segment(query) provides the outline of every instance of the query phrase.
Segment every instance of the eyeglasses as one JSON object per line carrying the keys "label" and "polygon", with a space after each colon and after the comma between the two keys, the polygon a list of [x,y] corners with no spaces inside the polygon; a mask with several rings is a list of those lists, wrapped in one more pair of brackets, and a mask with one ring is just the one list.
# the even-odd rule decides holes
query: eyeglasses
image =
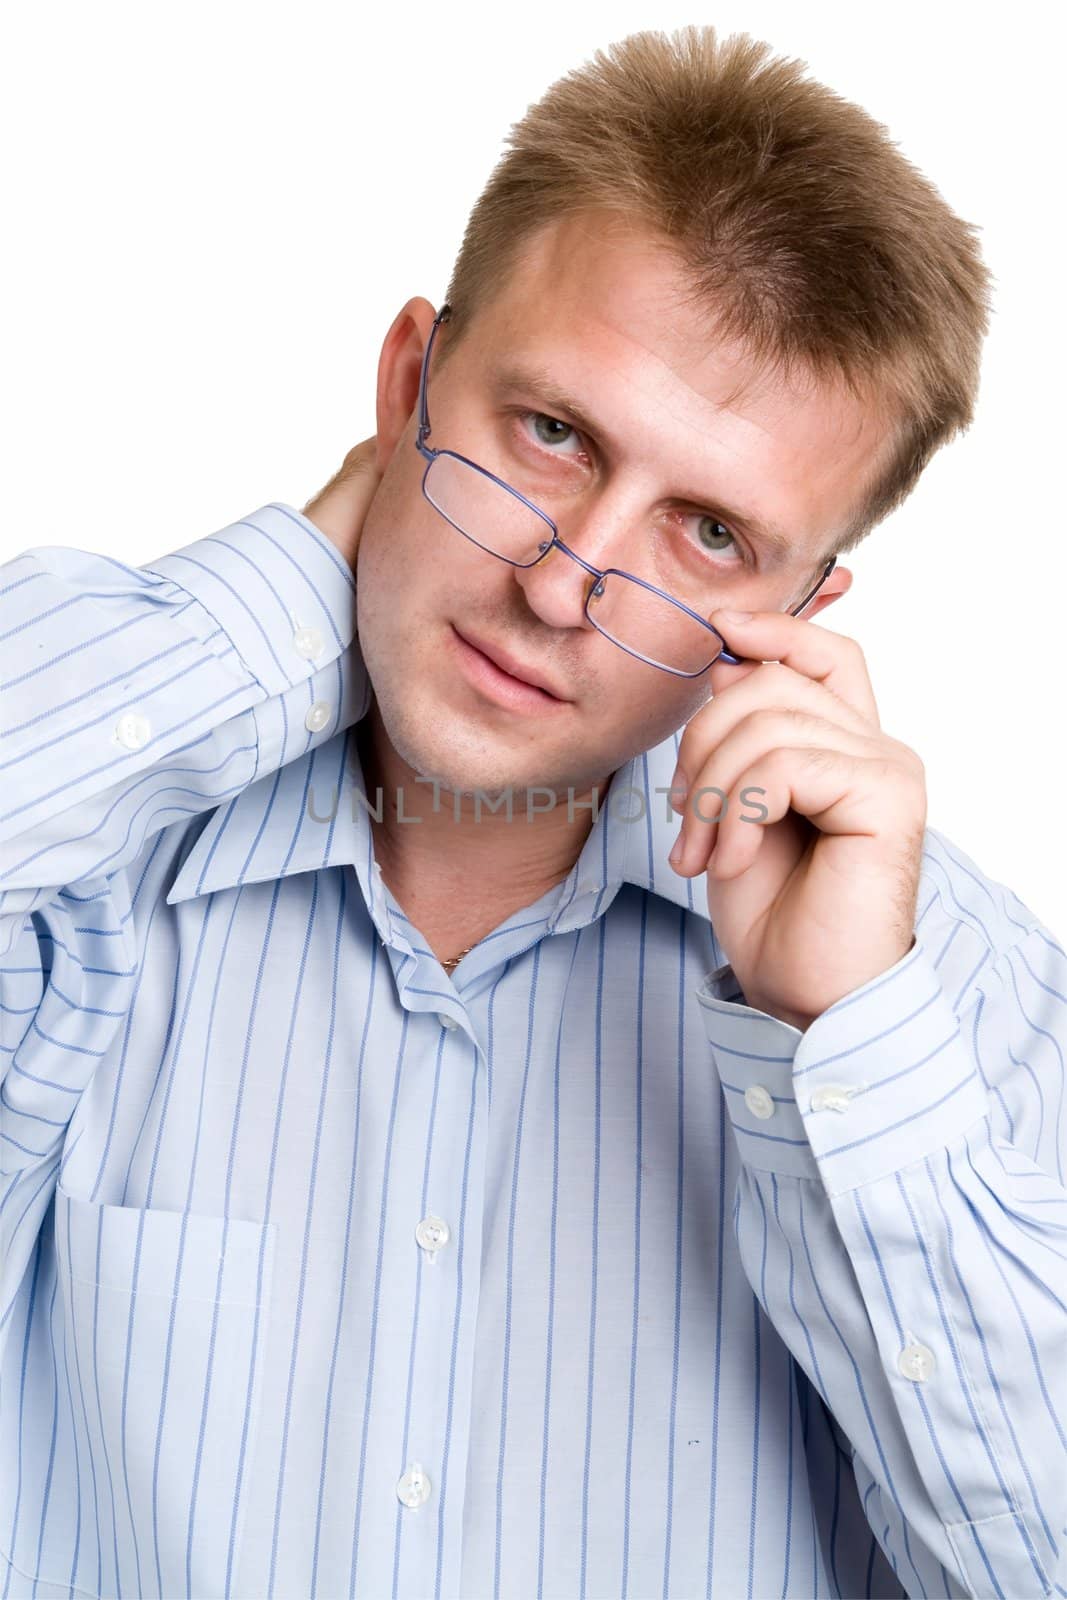
{"label": "eyeglasses", "polygon": [[[727,651],[722,634],[693,608],[637,574],[614,568],[597,569],[562,542],[555,522],[529,498],[488,469],[453,451],[431,448],[425,442],[430,433],[426,388],[431,352],[438,328],[452,313],[446,303],[435,319],[422,361],[419,394],[419,426],[414,444],[427,461],[421,488],[428,502],[464,537],[481,549],[517,568],[531,567],[558,547],[592,577],[584,602],[584,615],[598,631],[632,656],[669,673],[684,677],[698,677],[720,658],[732,665],[745,659]],[[836,555],[827,562],[816,584],[790,614],[798,615],[821,588],[836,564]],[[777,609],[769,606],[749,605],[735,595],[717,602],[744,609]]]}

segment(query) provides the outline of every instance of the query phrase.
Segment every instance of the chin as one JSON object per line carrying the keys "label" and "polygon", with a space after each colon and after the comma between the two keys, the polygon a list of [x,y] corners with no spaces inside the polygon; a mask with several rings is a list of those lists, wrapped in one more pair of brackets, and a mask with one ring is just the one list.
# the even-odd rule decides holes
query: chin
{"label": "chin", "polygon": [[419,697],[408,685],[397,694],[374,690],[381,722],[393,751],[418,775],[451,791],[472,792],[478,788],[486,793],[540,781],[539,768],[527,774],[524,769],[537,757],[509,750],[500,736],[495,736],[489,729],[477,726],[457,712],[444,713],[428,700],[418,703]]}

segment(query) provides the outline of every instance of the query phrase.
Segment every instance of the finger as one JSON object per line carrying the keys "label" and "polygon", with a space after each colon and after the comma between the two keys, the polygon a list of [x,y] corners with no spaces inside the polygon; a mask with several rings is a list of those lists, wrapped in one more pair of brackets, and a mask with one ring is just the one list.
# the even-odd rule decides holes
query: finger
{"label": "finger", "polygon": [[383,475],[378,465],[377,436],[373,435],[349,449],[341,466],[324,487],[302,507],[303,514],[336,544],[353,565],[364,517]]}
{"label": "finger", "polygon": [[847,729],[822,717],[803,711],[764,706],[732,729],[702,766],[684,802],[683,821],[670,860],[683,877],[703,871],[725,823],[735,813],[750,825],[755,819],[750,813],[766,806],[765,785],[761,774],[775,769],[782,751],[830,747],[864,758],[881,746],[878,738],[868,731]]}
{"label": "finger", "polygon": [[714,696],[750,671],[750,663],[781,662],[803,676],[821,684],[856,711],[859,716],[879,727],[877,706],[862,648],[854,639],[803,618],[773,611],[753,612],[750,622],[731,621],[729,611],[719,610],[710,614],[709,622],[724,636],[729,653],[746,658],[738,667],[717,660],[709,668]]}
{"label": "finger", "polygon": [[[919,800],[909,772],[882,755],[866,756],[845,750],[815,746],[775,752],[760,765],[766,818],[754,823],[726,815],[712,859],[704,863],[710,876],[717,881],[737,877],[749,868],[760,850],[768,828],[793,811],[810,821],[821,834],[842,838],[853,836],[869,855],[871,837],[883,837],[897,850],[900,836],[907,834]],[[742,788],[748,783],[748,774],[743,774]]]}
{"label": "finger", "polygon": [[[711,751],[719,749],[732,730],[744,720],[762,712],[793,711],[799,716],[822,718],[863,737],[880,734],[879,724],[863,717],[850,702],[842,700],[824,683],[803,675],[781,662],[762,662],[753,665],[725,691],[712,696],[692,715],[679,740],[677,767],[671,788],[694,787],[696,772],[703,767]],[[671,796],[670,804],[677,813],[683,810],[681,794]]]}
{"label": "finger", "polygon": [[373,435],[357,444],[348,451],[341,466],[321,489],[302,508],[303,514],[310,517],[324,505],[338,498],[353,480],[369,480],[380,475],[377,465],[377,438]]}

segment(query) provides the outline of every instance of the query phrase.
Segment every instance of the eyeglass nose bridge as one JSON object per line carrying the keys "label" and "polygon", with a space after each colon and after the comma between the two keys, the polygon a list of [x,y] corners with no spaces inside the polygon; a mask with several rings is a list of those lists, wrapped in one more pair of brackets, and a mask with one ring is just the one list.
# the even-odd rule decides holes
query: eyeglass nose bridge
{"label": "eyeglass nose bridge", "polygon": [[586,609],[590,599],[600,597],[604,591],[604,578],[614,569],[598,569],[572,550],[562,539],[554,527],[552,539],[540,541],[538,545],[539,555],[536,561],[529,563],[531,567],[535,566],[556,546],[598,581],[590,589],[586,597]]}

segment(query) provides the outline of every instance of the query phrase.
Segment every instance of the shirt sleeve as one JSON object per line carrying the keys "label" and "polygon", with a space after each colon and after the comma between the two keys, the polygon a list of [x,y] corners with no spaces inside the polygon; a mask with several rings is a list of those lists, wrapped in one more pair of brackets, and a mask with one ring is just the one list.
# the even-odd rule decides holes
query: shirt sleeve
{"label": "shirt sleeve", "polygon": [[[22,1207],[42,1203],[73,1112],[128,1008],[138,966],[131,865],[160,830],[184,824],[362,717],[371,689],[355,640],[355,582],[350,568],[333,544],[300,511],[272,502],[225,528],[138,568],[109,557],[63,546],[33,547],[0,568],[0,1175],[22,1183],[0,1186],[0,1209],[21,1238]],[[8,1301],[0,1296],[0,1329]]]}
{"label": "shirt sleeve", "polygon": [[919,936],[898,964],[831,1006],[803,1032],[746,1004],[729,964],[712,972],[696,992],[742,1158],[733,1221],[744,1270],[764,1310],[851,1442],[853,1472],[867,1519],[907,1593],[1021,1597],[1067,1594],[1067,1216],[1064,1052],[1067,1047],[1067,955],[1036,920],[958,999],[942,988],[938,964]]}
{"label": "shirt sleeve", "polygon": [[[32,548],[0,567],[0,953],[8,952],[22,920],[54,886],[114,874],[137,856],[151,832],[215,805],[328,737],[365,710],[369,689],[362,661],[350,647],[355,635],[355,584],[351,571],[333,544],[303,514],[277,502],[139,569],[107,557],[58,545]],[[347,700],[323,727],[310,731],[304,726],[287,749],[282,704],[287,691],[316,678],[332,683],[345,651]]]}

